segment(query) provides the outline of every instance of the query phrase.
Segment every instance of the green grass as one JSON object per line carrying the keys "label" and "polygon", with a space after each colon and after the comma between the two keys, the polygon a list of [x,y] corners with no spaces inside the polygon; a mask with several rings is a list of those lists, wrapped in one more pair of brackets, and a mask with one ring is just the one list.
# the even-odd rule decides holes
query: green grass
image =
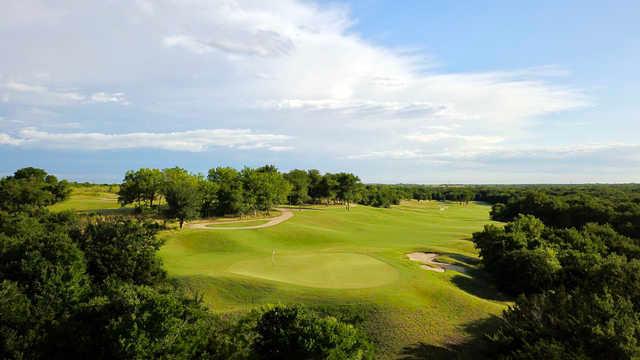
{"label": "green grass", "polygon": [[274,254],[270,257],[261,257],[235,263],[227,270],[232,273],[262,279],[313,287],[342,289],[351,288],[363,288],[380,286],[392,282],[397,279],[398,273],[394,268],[383,262],[365,255],[349,253],[297,253],[292,255],[286,255]]}
{"label": "green grass", "polygon": [[117,194],[109,192],[99,191],[101,189],[83,188],[74,188],[68,199],[62,202],[53,205],[48,208],[52,211],[62,211],[71,210],[83,213],[98,213],[106,215],[127,214],[134,210],[131,208],[121,208],[118,202],[118,198]]}
{"label": "green grass", "polygon": [[[359,313],[360,324],[374,340],[378,349],[378,358],[393,358],[403,353],[415,356],[434,349],[455,348],[470,358],[474,358],[473,346],[462,346],[487,320],[500,313],[507,302],[488,282],[482,272],[475,269],[477,255],[469,236],[488,222],[489,207],[481,204],[458,205],[450,202],[443,211],[441,204],[434,202],[408,202],[387,210],[357,205],[349,211],[339,207],[317,207],[311,210],[294,211],[294,218],[273,227],[250,230],[213,231],[194,229],[164,232],[160,236],[167,240],[160,253],[169,274],[191,289],[201,293],[212,310],[221,313],[242,312],[267,303],[299,303],[341,316]],[[452,271],[441,273],[426,271],[406,258],[406,252],[429,251],[445,254],[445,261],[468,267],[465,274]],[[272,251],[277,252],[272,262]]]}

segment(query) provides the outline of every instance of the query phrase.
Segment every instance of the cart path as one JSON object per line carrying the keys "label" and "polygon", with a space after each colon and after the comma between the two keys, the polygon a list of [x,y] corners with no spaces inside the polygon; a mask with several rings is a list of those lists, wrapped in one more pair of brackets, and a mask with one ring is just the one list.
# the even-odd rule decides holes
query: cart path
{"label": "cart path", "polygon": [[223,224],[223,222],[213,222],[197,223],[187,224],[186,227],[192,229],[215,230],[239,230],[258,229],[265,228],[277,225],[293,217],[293,212],[288,209],[280,208],[275,208],[282,213],[279,216],[272,218],[266,223],[258,225],[248,226],[239,226],[229,227],[223,226],[217,227],[213,227],[207,226],[213,224]]}

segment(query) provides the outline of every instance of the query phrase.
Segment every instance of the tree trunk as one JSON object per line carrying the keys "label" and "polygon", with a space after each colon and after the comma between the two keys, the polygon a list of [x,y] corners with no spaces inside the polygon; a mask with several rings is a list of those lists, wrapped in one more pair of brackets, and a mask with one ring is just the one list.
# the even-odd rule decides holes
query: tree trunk
{"label": "tree trunk", "polygon": [[179,226],[181,230],[183,227],[184,220],[182,217],[179,221]]}

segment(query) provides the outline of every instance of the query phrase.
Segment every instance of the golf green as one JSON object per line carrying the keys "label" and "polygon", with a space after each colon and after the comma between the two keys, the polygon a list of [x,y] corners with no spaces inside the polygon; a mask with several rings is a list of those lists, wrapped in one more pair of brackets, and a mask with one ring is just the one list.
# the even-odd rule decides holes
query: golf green
{"label": "golf green", "polygon": [[395,281],[398,276],[397,270],[383,262],[366,255],[350,253],[317,253],[317,254],[275,255],[237,262],[230,266],[228,271],[237,274],[257,278],[318,288],[349,289],[364,288],[380,286]]}

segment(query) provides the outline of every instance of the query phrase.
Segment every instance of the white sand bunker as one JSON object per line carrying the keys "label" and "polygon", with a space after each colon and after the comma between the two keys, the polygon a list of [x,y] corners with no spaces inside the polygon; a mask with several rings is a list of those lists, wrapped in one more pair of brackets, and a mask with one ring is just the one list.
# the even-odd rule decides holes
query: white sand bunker
{"label": "white sand bunker", "polygon": [[422,263],[421,268],[426,270],[439,272],[443,272],[446,270],[451,270],[463,273],[465,272],[465,268],[461,266],[438,262],[434,260],[440,255],[435,253],[416,252],[407,254],[407,256],[410,260]]}

